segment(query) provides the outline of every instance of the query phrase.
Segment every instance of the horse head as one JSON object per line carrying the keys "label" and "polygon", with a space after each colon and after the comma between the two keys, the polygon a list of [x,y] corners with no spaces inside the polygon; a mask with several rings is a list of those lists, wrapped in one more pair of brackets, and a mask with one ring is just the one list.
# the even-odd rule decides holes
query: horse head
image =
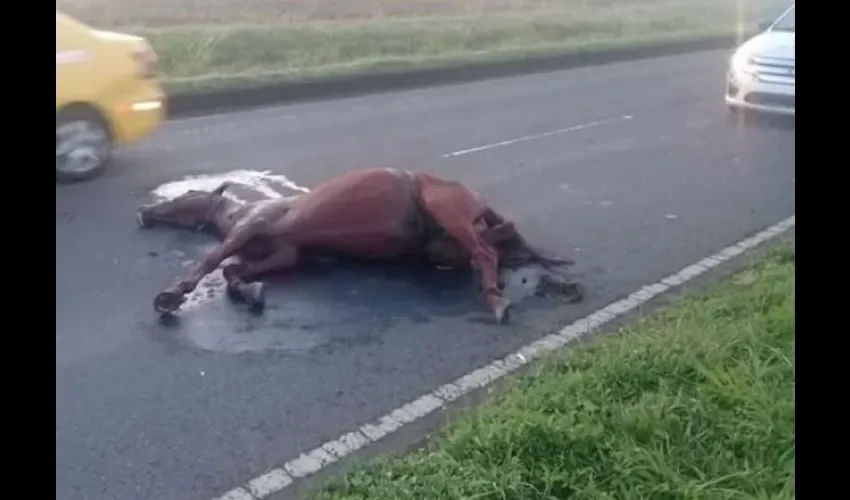
{"label": "horse head", "polygon": [[223,195],[226,189],[231,186],[231,182],[225,182],[212,191],[191,190],[173,199],[140,207],[137,213],[138,224],[143,228],[147,228],[157,224],[162,224],[191,229],[202,229],[213,223],[217,212],[227,205],[228,199]]}

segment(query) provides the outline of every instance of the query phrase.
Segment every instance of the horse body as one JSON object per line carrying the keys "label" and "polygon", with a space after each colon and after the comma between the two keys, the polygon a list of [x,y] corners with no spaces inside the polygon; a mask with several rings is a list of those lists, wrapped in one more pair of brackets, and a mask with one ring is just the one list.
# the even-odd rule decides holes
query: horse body
{"label": "horse body", "polygon": [[304,254],[340,254],[369,259],[425,258],[434,264],[456,266],[471,263],[480,273],[484,297],[499,321],[507,320],[510,302],[502,296],[498,283],[499,256],[516,261],[536,262],[545,266],[573,263],[567,259],[545,258],[525,243],[512,224],[492,210],[477,193],[457,182],[445,180],[426,174],[386,168],[353,170],[327,180],[310,192],[291,197],[241,205],[223,197],[227,183],[212,192],[193,191],[173,200],[141,208],[138,214],[139,223],[145,227],[158,222],[175,224],[184,227],[213,226],[223,240],[191,272],[158,297],[155,306],[162,313],[173,312],[204,276],[224,263],[223,271],[229,287],[250,302],[262,304],[262,285],[253,281],[261,275],[295,266]]}
{"label": "horse body", "polygon": [[383,169],[353,171],[328,180],[309,193],[301,196],[294,202],[288,215],[272,224],[271,233],[281,235],[286,242],[308,251],[339,253],[370,259],[391,259],[417,252],[423,236],[417,223],[418,213],[411,182],[406,172]]}

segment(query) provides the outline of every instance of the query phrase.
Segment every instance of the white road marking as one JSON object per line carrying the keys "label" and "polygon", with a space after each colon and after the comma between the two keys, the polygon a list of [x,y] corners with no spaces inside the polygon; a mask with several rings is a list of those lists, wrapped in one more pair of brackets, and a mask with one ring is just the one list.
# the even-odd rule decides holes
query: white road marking
{"label": "white road marking", "polygon": [[244,487],[236,488],[214,500],[262,500],[270,495],[286,488],[297,478],[306,477],[374,442],[388,436],[409,423],[422,418],[471,391],[481,388],[552,351],[559,349],[595,331],[616,318],[634,310],[657,296],[685,283],[739,255],[790,230],[795,227],[795,214],[750,237],[744,239],[653,284],[645,286],[626,297],[611,304],[565,327],[558,332],[542,338],[499,360],[495,361],[437,389],[401,407],[334,440],[324,444],[251,481]]}
{"label": "white road marking", "polygon": [[550,131],[538,134],[530,135],[493,143],[487,144],[473,148],[456,151],[444,154],[443,158],[455,157],[491,149],[498,147],[515,144],[521,142],[547,137],[559,134],[568,133],[612,123],[634,119],[632,115],[624,115],[618,117],[601,120]]}

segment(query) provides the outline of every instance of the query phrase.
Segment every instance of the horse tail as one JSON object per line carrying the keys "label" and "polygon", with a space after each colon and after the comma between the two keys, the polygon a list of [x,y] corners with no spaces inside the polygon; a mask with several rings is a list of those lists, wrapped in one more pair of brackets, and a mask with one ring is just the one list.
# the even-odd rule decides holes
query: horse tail
{"label": "horse tail", "polygon": [[494,210],[492,207],[486,206],[479,218],[483,218],[487,225],[491,227],[502,225],[510,225],[509,229],[516,240],[527,253],[531,261],[539,264],[548,270],[552,271],[551,267],[557,267],[576,264],[573,260],[556,256],[546,255],[538,249],[528,244],[522,236],[511,223],[503,216]]}

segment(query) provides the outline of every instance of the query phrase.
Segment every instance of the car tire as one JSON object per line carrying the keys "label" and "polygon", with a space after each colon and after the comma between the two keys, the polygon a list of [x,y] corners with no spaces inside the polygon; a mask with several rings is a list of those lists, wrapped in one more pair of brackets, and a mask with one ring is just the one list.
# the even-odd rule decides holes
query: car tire
{"label": "car tire", "polygon": [[73,106],[57,112],[56,123],[56,180],[60,183],[70,183],[91,179],[103,173],[111,160],[113,145],[111,132],[107,123],[101,115],[95,109],[85,106]]}

